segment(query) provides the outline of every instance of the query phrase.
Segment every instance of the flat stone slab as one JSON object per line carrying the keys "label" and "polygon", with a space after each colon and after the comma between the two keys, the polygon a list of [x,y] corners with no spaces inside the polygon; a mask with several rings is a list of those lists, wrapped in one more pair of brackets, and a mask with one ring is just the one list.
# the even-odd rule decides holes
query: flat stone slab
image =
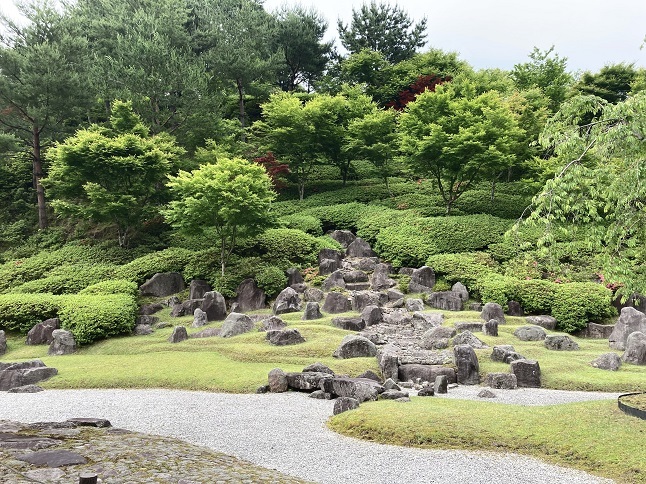
{"label": "flat stone slab", "polygon": [[64,450],[52,450],[50,451],[38,451],[31,453],[16,456],[16,459],[29,463],[33,465],[51,467],[62,467],[70,465],[86,464],[87,460],[81,455],[75,452]]}
{"label": "flat stone slab", "polygon": [[22,449],[37,450],[46,448],[61,444],[60,440],[36,436],[29,436],[21,435],[9,432],[0,432],[0,448],[9,449]]}

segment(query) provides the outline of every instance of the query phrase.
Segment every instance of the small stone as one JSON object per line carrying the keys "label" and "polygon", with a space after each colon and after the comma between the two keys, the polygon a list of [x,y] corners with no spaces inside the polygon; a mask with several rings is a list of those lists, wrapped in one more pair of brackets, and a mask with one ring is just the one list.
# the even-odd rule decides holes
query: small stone
{"label": "small stone", "polygon": [[327,400],[331,400],[332,399],[332,395],[322,390],[316,390],[308,395],[310,398]]}
{"label": "small stone", "polygon": [[480,398],[496,398],[496,394],[490,390],[485,388],[485,389],[482,390],[476,395]]}
{"label": "small stone", "polygon": [[439,394],[446,394],[448,390],[448,377],[445,375],[440,375],[438,376],[437,376],[434,382],[434,388],[433,386],[434,393]]}
{"label": "small stone", "polygon": [[280,393],[288,391],[288,382],[286,374],[282,369],[276,368],[270,371],[268,377],[268,381],[269,391],[273,393]]}
{"label": "small stone", "polygon": [[333,414],[337,415],[344,412],[355,409],[359,407],[359,400],[349,397],[339,397],[335,402],[333,410]]}
{"label": "small stone", "polygon": [[597,358],[591,362],[591,366],[600,369],[612,371],[617,371],[621,366],[622,361],[620,357],[615,353],[604,353]]}
{"label": "small stone", "polygon": [[423,386],[418,392],[418,396],[423,397],[434,396],[435,392],[433,387],[427,386]]}

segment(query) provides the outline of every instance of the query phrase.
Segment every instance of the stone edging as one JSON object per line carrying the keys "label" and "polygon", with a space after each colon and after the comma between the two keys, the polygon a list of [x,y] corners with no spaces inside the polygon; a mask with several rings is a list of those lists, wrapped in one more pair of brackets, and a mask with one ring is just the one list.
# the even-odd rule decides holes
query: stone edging
{"label": "stone edging", "polygon": [[643,392],[638,392],[632,393],[623,394],[618,397],[618,405],[619,409],[628,415],[639,418],[646,421],[646,411],[633,407],[627,404],[622,402],[622,398],[624,397],[643,394]]}

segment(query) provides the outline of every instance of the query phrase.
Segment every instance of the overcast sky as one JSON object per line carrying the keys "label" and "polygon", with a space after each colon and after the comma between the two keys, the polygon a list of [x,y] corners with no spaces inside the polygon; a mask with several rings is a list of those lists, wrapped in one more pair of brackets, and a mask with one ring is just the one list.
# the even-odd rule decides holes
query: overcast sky
{"label": "overcast sky", "polygon": [[[477,68],[496,67],[510,69],[517,63],[526,62],[534,46],[546,51],[553,45],[560,56],[568,57],[568,69],[597,71],[606,64],[625,62],[646,68],[646,48],[639,50],[646,34],[646,0],[414,0],[390,0],[391,5],[397,4],[415,19],[428,18],[428,46],[461,53],[460,57]],[[329,20],[328,37],[337,38],[336,25],[338,17],[348,24],[353,8],[359,10],[363,0],[265,0],[265,8],[271,11],[284,4],[290,5],[299,4],[305,7],[314,7]]]}

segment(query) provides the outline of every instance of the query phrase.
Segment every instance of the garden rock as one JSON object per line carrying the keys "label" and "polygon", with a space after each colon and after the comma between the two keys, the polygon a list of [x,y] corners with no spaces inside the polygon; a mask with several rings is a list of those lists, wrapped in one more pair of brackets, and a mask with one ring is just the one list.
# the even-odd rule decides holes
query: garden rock
{"label": "garden rock", "polygon": [[434,292],[428,295],[426,302],[430,307],[452,311],[461,311],[463,308],[463,301],[458,294],[451,291],[442,291],[440,292]]}
{"label": "garden rock", "polygon": [[515,316],[519,317],[524,315],[524,311],[519,302],[511,300],[507,302],[507,314],[511,316]]}
{"label": "garden rock", "polygon": [[226,304],[225,298],[217,291],[212,291],[205,293],[204,298],[201,305],[201,309],[207,314],[208,321],[220,321],[225,319],[227,315]]}
{"label": "garden rock", "polygon": [[343,277],[345,283],[361,283],[368,282],[368,274],[362,271],[358,270],[352,270],[352,271],[344,273]]}
{"label": "garden rock", "polygon": [[188,339],[188,334],[185,326],[176,326],[168,339],[169,343],[179,343]]}
{"label": "garden rock", "polygon": [[405,302],[405,306],[407,310],[411,312],[422,311],[424,310],[424,304],[422,300],[420,299],[414,298],[410,298],[412,299],[407,299]]}
{"label": "garden rock", "polygon": [[475,332],[481,332],[483,323],[481,322],[456,322],[454,325],[458,333],[466,331]]}
{"label": "garden rock", "polygon": [[51,318],[39,323],[38,323],[29,330],[25,344],[32,345],[51,344],[53,337],[53,331],[60,328],[60,318]]}
{"label": "garden rock", "polygon": [[625,352],[622,358],[623,362],[638,365],[646,365],[646,335],[642,332],[637,331],[630,334],[627,339]]}
{"label": "garden rock", "polygon": [[387,295],[388,301],[395,301],[404,298],[404,294],[400,291],[397,289],[392,288],[387,290]]}
{"label": "garden rock", "polygon": [[56,355],[56,356],[72,354],[76,351],[76,343],[73,334],[69,331],[61,329],[55,329],[52,333],[52,341],[48,350],[48,355]]}
{"label": "garden rock", "polygon": [[427,266],[422,266],[421,268],[413,270],[410,276],[411,278],[408,289],[410,293],[431,293],[436,282],[434,270]]}
{"label": "garden rock", "polygon": [[412,322],[415,328],[420,331],[426,331],[432,328],[436,327],[441,326],[444,320],[444,315],[438,312],[428,313],[417,311],[413,313],[413,318]]}
{"label": "garden rock", "polygon": [[411,323],[413,318],[411,314],[406,310],[402,308],[398,308],[384,314],[384,321],[389,324],[394,325],[407,325]]}
{"label": "garden rock", "polygon": [[524,357],[517,353],[512,345],[498,345],[493,347],[493,351],[491,357],[492,360],[497,362],[510,363],[517,360],[524,359]]}
{"label": "garden rock", "polygon": [[274,316],[269,317],[261,320],[261,326],[260,331],[266,331],[279,330],[284,328],[288,325],[280,317]]}
{"label": "garden rock", "polygon": [[347,246],[346,253],[346,257],[355,257],[359,258],[366,257],[376,257],[377,255],[368,244],[369,243],[358,237]]}
{"label": "garden rock", "polygon": [[431,382],[435,382],[438,377],[442,376],[446,377],[448,383],[457,383],[457,376],[454,368],[438,365],[407,364],[399,365],[398,374],[398,381],[417,381],[418,377],[422,381]]}
{"label": "garden rock", "polygon": [[394,345],[386,345],[379,350],[378,349],[377,360],[384,379],[392,378],[394,380],[398,380],[398,369],[399,367],[397,354],[395,354],[396,348]]}
{"label": "garden rock", "polygon": [[498,321],[494,319],[492,319],[482,325],[482,331],[485,335],[497,337],[498,335]]}
{"label": "garden rock", "polygon": [[197,332],[190,335],[189,334],[189,338],[206,338],[220,336],[220,328],[207,328]]}
{"label": "garden rock", "polygon": [[189,290],[189,299],[203,299],[206,293],[212,291],[212,289],[210,285],[207,281],[199,279],[194,279],[190,281]]}
{"label": "garden rock", "polygon": [[343,272],[339,270],[336,270],[330,274],[324,281],[322,285],[323,290],[329,291],[336,287],[343,289],[345,289],[345,282],[343,276]]}
{"label": "garden rock", "polygon": [[161,303],[152,303],[150,304],[146,304],[141,306],[139,310],[139,314],[142,315],[151,315],[163,309],[164,309],[165,305]]}
{"label": "garden rock", "polygon": [[184,290],[185,286],[183,278],[181,274],[177,272],[169,272],[165,273],[157,273],[151,278],[139,287],[140,295],[145,296],[161,297],[168,296],[178,293]]}
{"label": "garden rock", "polygon": [[362,310],[360,318],[363,322],[365,328],[383,322],[383,315],[382,310],[379,306],[375,305],[368,305]]}
{"label": "garden rock", "polygon": [[364,257],[360,258],[354,259],[350,261],[351,265],[356,268],[365,272],[373,272],[379,262],[379,257]]}
{"label": "garden rock", "polygon": [[561,351],[570,351],[579,350],[579,345],[568,336],[564,335],[547,335],[544,342],[545,347],[550,350]]}
{"label": "garden rock", "polygon": [[386,290],[391,288],[397,285],[397,282],[389,277],[390,271],[390,266],[386,264],[377,264],[375,268],[372,276],[371,285],[372,289],[377,291],[382,290]]}
{"label": "garden rock", "polygon": [[326,373],[332,375],[334,375],[334,371],[325,365],[319,362],[306,366],[302,371],[303,372],[309,372]]}
{"label": "garden rock", "polygon": [[305,301],[310,302],[319,302],[323,300],[324,296],[324,292],[317,288],[310,287],[305,290],[303,294]]}
{"label": "garden rock", "polygon": [[467,345],[475,349],[481,349],[489,347],[485,344],[469,331],[467,330],[457,335],[453,338],[452,343],[455,346],[460,346]]}
{"label": "garden rock", "polygon": [[434,396],[435,394],[434,388],[430,386],[423,386],[418,392],[417,396],[421,397]]}
{"label": "garden rock", "polygon": [[352,310],[359,312],[363,311],[364,308],[371,305],[380,306],[386,302],[386,298],[384,294],[374,291],[365,291],[357,291],[352,293]]}
{"label": "garden rock", "polygon": [[270,371],[268,375],[268,379],[269,391],[273,393],[280,393],[288,391],[288,382],[286,373],[282,369],[278,368],[275,368]]}
{"label": "garden rock", "polygon": [[545,339],[547,335],[546,331],[542,327],[538,326],[523,326],[516,329],[513,334],[517,338],[522,341],[540,341]]}
{"label": "garden rock", "polygon": [[181,303],[173,304],[171,312],[171,316],[176,317],[186,316],[189,315],[193,315],[196,308],[203,308],[204,299],[190,299]]}
{"label": "garden rock", "polygon": [[383,384],[383,386],[386,391],[389,390],[401,390],[400,386],[391,378],[388,378]]}
{"label": "garden rock", "polygon": [[341,293],[335,292],[329,292],[326,297],[324,304],[322,308],[324,312],[331,314],[336,314],[350,311],[352,308],[351,302],[346,295]]}
{"label": "garden rock", "polygon": [[4,355],[6,353],[7,349],[7,340],[6,335],[4,330],[0,330],[0,356]]}
{"label": "garden rock", "polygon": [[291,286],[297,284],[302,284],[305,282],[303,277],[298,268],[290,268],[285,271],[285,275],[287,276],[287,286]]}
{"label": "garden rock", "polygon": [[481,303],[475,302],[477,303],[471,303],[469,306],[469,310],[477,312],[481,312],[483,308],[483,307],[482,303]]}
{"label": "garden rock", "polygon": [[160,321],[159,317],[148,315],[141,315],[137,317],[135,321],[136,325],[145,325],[152,326],[158,324]]}
{"label": "garden rock", "polygon": [[458,384],[471,385],[476,385],[480,383],[479,370],[479,365],[477,357],[474,350],[470,345],[465,344],[461,344],[454,347],[454,356],[457,369],[456,374]]}
{"label": "garden rock", "polygon": [[305,309],[301,320],[313,320],[322,318],[323,316],[321,313],[319,303],[311,301],[306,303]]}
{"label": "garden rock", "polygon": [[287,328],[287,329],[268,331],[267,333],[267,337],[270,343],[277,346],[282,346],[299,344],[305,342],[305,340],[300,333],[297,328]]}
{"label": "garden rock", "polygon": [[577,333],[576,336],[585,338],[598,339],[608,339],[612,333],[614,329],[614,325],[609,325],[593,323],[591,322],[587,324],[585,329]]}
{"label": "garden rock", "polygon": [[301,300],[299,294],[293,289],[287,286],[277,297],[273,306],[273,311],[274,315],[278,315],[293,312],[297,312],[301,310]]}
{"label": "garden rock", "polygon": [[398,272],[398,274],[403,275],[409,276],[410,277],[416,269],[412,267],[401,267]]}
{"label": "garden rock", "polygon": [[402,398],[408,398],[410,393],[399,390],[393,389],[387,389],[379,395],[378,400],[396,400]]}
{"label": "garden rock", "polygon": [[481,314],[481,318],[486,321],[490,321],[492,319],[496,319],[500,325],[505,323],[505,318],[503,309],[500,305],[496,303],[489,302],[484,305]]}
{"label": "garden rock", "polygon": [[340,264],[337,260],[333,259],[322,259],[319,264],[319,275],[326,275],[331,274],[340,269]]}
{"label": "garden rock", "polygon": [[621,367],[622,361],[620,357],[615,353],[604,353],[591,362],[591,366],[595,368],[611,371],[617,371]]}
{"label": "garden rock", "polygon": [[476,395],[480,398],[496,398],[496,394],[490,390],[485,388],[486,389],[483,389]]}
{"label": "garden rock", "polygon": [[392,301],[390,301],[384,306],[387,308],[403,308],[405,303],[404,297],[400,299]]}
{"label": "garden rock", "polygon": [[360,402],[377,400],[379,394],[383,392],[384,388],[378,383],[369,379],[342,377],[335,377],[321,381],[321,389],[328,393],[338,397],[348,397],[353,398]]}
{"label": "garden rock", "polygon": [[259,288],[255,280],[251,278],[249,278],[242,281],[236,290],[236,296],[235,301],[239,304],[238,311],[241,312],[245,312],[259,310],[265,308],[266,295],[264,291]]}
{"label": "garden rock", "polygon": [[529,324],[539,326],[549,331],[553,331],[556,327],[557,321],[554,317],[547,315],[539,315],[537,316],[527,316],[525,319]]}
{"label": "garden rock", "polygon": [[327,373],[307,372],[295,373],[287,373],[286,375],[289,388],[300,391],[310,391],[322,389],[322,384],[324,381],[333,379],[334,377]]}
{"label": "garden rock", "polygon": [[632,307],[625,307],[622,310],[614,329],[609,338],[609,344],[610,348],[618,350],[625,350],[628,337],[631,333],[638,331],[646,334],[646,315]]}
{"label": "garden rock", "polygon": [[364,337],[356,335],[348,335],[343,338],[341,343],[332,356],[336,358],[345,359],[361,357],[372,357],[377,355],[377,349],[374,343]]}
{"label": "garden rock", "polygon": [[15,459],[26,462],[36,466],[43,466],[55,468],[71,465],[87,464],[87,461],[83,456],[75,452],[64,450],[39,450],[34,452],[15,456]]}
{"label": "garden rock", "polygon": [[353,398],[346,397],[342,397],[335,400],[333,410],[333,414],[337,415],[344,412],[358,408],[360,404],[359,401]]}
{"label": "garden rock", "polygon": [[322,390],[316,390],[309,394],[310,399],[311,398],[325,400],[330,400],[332,399],[332,395]]}
{"label": "garden rock", "polygon": [[469,293],[465,285],[460,282],[457,282],[452,286],[451,291],[459,295],[459,296],[465,303],[468,301],[469,297]]}
{"label": "garden rock", "polygon": [[521,359],[511,362],[511,372],[517,377],[517,386],[524,388],[541,388],[541,375],[539,363],[534,360]]}
{"label": "garden rock", "polygon": [[196,308],[194,312],[194,317],[193,321],[192,326],[193,327],[197,328],[205,325],[208,324],[208,318],[207,313],[203,311],[199,308]]}
{"label": "garden rock", "polygon": [[224,338],[231,337],[248,332],[254,329],[254,324],[252,320],[248,315],[240,313],[230,313],[226,318],[220,330],[220,336]]}
{"label": "garden rock", "polygon": [[8,391],[14,388],[22,387],[28,385],[32,385],[55,376],[59,371],[55,368],[47,367],[41,360],[33,360],[24,362],[12,362],[0,363],[0,391]]}
{"label": "garden rock", "polygon": [[30,384],[31,385],[26,385],[18,387],[13,388],[9,390],[8,389],[8,393],[36,393],[44,391],[44,389],[38,385]]}
{"label": "garden rock", "polygon": [[347,230],[335,230],[328,233],[328,236],[337,241],[344,249],[348,247],[356,238],[356,237],[351,231]]}
{"label": "garden rock", "polygon": [[137,324],[133,330],[133,334],[137,336],[142,336],[149,335],[153,333],[153,329],[151,325],[147,324]]}
{"label": "garden rock", "polygon": [[337,250],[328,248],[324,248],[319,251],[318,258],[319,263],[324,260],[328,259],[329,260],[334,260],[340,268],[344,256],[344,252]]}
{"label": "garden rock", "polygon": [[515,374],[509,373],[489,373],[486,377],[486,385],[492,388],[497,389],[517,389],[517,379]]}
{"label": "garden rock", "polygon": [[438,375],[435,379],[433,385],[433,389],[435,394],[447,394],[448,390],[449,378],[445,375]]}
{"label": "garden rock", "polygon": [[381,383],[382,379],[381,381],[381,377],[371,370],[366,370],[365,372],[358,376],[358,378],[370,379],[378,383]]}
{"label": "garden rock", "polygon": [[[448,345],[448,339],[453,337],[457,334],[455,328],[443,326],[438,326],[427,331],[423,334],[421,344],[422,348],[429,349],[428,350],[446,348]],[[445,341],[445,345],[438,346],[438,342],[442,342]]]}
{"label": "garden rock", "polygon": [[338,317],[332,319],[332,324],[336,327],[345,330],[358,332],[365,328],[365,324],[361,318],[351,317]]}

